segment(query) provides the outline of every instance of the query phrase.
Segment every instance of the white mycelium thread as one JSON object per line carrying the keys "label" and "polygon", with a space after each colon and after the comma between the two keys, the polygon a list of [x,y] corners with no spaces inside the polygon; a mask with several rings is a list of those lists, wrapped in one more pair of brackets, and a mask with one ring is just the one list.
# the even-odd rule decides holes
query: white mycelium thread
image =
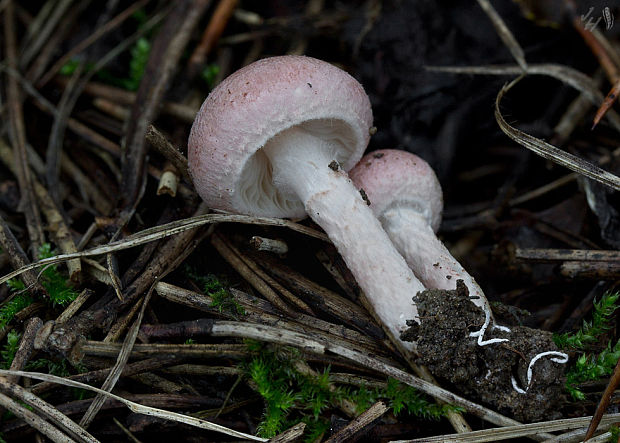
{"label": "white mycelium thread", "polygon": [[516,392],[525,395],[531,384],[533,372],[533,366],[537,360],[543,357],[551,355],[558,357],[559,358],[551,358],[551,360],[557,363],[564,364],[568,362],[569,356],[565,353],[560,352],[556,351],[548,351],[537,354],[535,357],[533,357],[528,366],[527,375],[527,385],[525,390],[519,387],[516,380],[513,375],[511,378],[512,385]]}
{"label": "white mycelium thread", "polygon": [[[470,333],[470,337],[477,337],[477,344],[480,346],[485,346],[490,344],[504,342],[509,341],[509,339],[501,338],[497,338],[486,340],[484,340],[484,335],[490,323],[491,318],[488,308],[484,309],[485,315],[485,321],[483,325],[479,331],[474,332]],[[491,329],[498,329],[507,332],[511,332],[511,330],[504,326],[497,325],[493,325]]]}

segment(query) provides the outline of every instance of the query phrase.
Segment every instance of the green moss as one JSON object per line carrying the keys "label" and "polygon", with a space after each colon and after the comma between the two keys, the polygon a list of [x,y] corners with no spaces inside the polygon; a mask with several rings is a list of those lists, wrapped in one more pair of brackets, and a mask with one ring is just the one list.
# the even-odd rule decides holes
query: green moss
{"label": "green moss", "polygon": [[129,77],[125,81],[124,87],[129,90],[133,91],[137,90],[144,73],[147,62],[150,54],[151,46],[147,38],[141,37],[136,42],[131,51],[131,57],[129,69]]}
{"label": "green moss", "polygon": [[384,389],[369,389],[364,386],[354,389],[334,385],[331,380],[329,366],[315,377],[300,373],[295,367],[295,363],[301,360],[298,350],[287,348],[270,348],[257,342],[247,341],[248,349],[260,354],[242,366],[244,371],[264,400],[265,406],[263,416],[258,428],[259,435],[266,437],[273,437],[287,428],[301,421],[306,423],[306,441],[313,441],[324,433],[329,427],[329,420],[324,415],[327,410],[336,408],[344,399],[357,404],[357,412],[361,413],[378,400],[383,399],[396,415],[408,414],[436,419],[457,408],[448,405],[440,406],[430,402],[412,387],[403,384],[394,379],[389,379]]}
{"label": "green moss", "polygon": [[620,358],[620,340],[612,348],[611,341],[604,350],[597,354],[590,354],[584,353],[579,356],[573,366],[569,368],[566,374],[566,386],[573,399],[577,400],[581,400],[585,399],[585,395],[581,392],[577,386],[581,383],[588,381],[597,380],[601,378],[612,374],[616,364]]}
{"label": "green moss", "polygon": [[227,313],[236,318],[246,314],[243,306],[237,302],[233,296],[225,287],[225,285],[219,278],[212,274],[202,275],[193,270],[190,266],[185,266],[184,271],[187,277],[195,281],[198,285],[202,286],[204,293],[212,299],[211,307],[215,308],[221,313]]}
{"label": "green moss", "polygon": [[47,373],[61,377],[66,377],[72,374],[69,370],[69,364],[67,360],[63,359],[64,360],[55,361],[44,358],[41,358],[30,362],[26,365],[26,369],[30,371],[40,371],[44,370],[48,372]]}
{"label": "green moss", "polygon": [[[49,301],[53,307],[58,306],[66,306],[78,296],[78,292],[70,285],[66,277],[61,274],[56,265],[51,265],[46,267],[42,270],[40,279],[41,285],[45,288],[49,295]],[[12,292],[17,293],[0,307],[0,328],[8,325],[13,319],[17,313],[34,302],[34,298],[29,293],[25,292],[26,288],[23,282],[17,279],[11,279],[6,282]],[[51,257],[56,253],[52,251],[50,243],[46,243],[41,246],[38,252],[38,259],[43,259]]]}
{"label": "green moss", "polygon": [[25,284],[20,280],[16,278],[12,279],[8,279],[6,283],[10,290],[14,292],[24,290],[25,288]]}
{"label": "green moss", "polygon": [[[111,85],[131,91],[135,91],[139,88],[151,50],[151,45],[147,38],[141,37],[136,42],[130,49],[130,59],[128,68],[126,72],[126,76],[120,76],[113,74],[108,69],[102,69],[97,72],[96,76],[99,80]],[[80,63],[78,60],[73,59],[68,61],[60,70],[61,75],[72,75],[75,71]],[[85,70],[90,72],[94,67],[94,63],[88,61],[85,66]]]}
{"label": "green moss", "polygon": [[584,321],[582,326],[577,332],[573,333],[558,334],[554,335],[554,341],[559,348],[565,349],[584,350],[586,346],[599,342],[601,336],[611,329],[611,318],[618,307],[618,300],[620,293],[606,294],[597,303],[596,299],[593,304],[593,310],[592,321],[588,322]]}
{"label": "green moss", "polygon": [[[53,306],[66,306],[78,297],[78,292],[72,288],[67,279],[58,270],[56,265],[52,265],[47,267],[43,270],[41,283],[48,293]],[[39,259],[48,258],[54,256],[56,252],[51,250],[51,245],[48,242],[40,247],[39,252]]]}
{"label": "green moss", "polygon": [[64,64],[59,71],[61,75],[65,75],[68,76],[73,74],[79,65],[81,63],[77,60],[73,59],[71,59]]}
{"label": "green moss", "polygon": [[611,436],[607,441],[611,443],[617,443],[620,438],[620,429],[617,425],[612,425],[609,429],[610,434],[611,432]]}
{"label": "green moss", "polygon": [[594,301],[593,306],[592,321],[583,321],[583,325],[577,332],[554,335],[554,341],[559,348],[574,351],[577,357],[574,364],[567,369],[566,376],[566,388],[574,400],[585,400],[585,394],[578,388],[579,384],[611,375],[620,356],[620,340],[614,346],[609,340],[606,347],[600,352],[592,352],[594,347],[605,342],[605,337],[612,327],[612,318],[618,307],[618,301],[620,293],[604,294],[600,301]]}
{"label": "green moss", "polygon": [[21,334],[13,330],[7,334],[7,342],[4,347],[2,351],[0,351],[0,356],[2,359],[1,368],[7,369],[11,366],[19,346],[19,342],[21,337]]}
{"label": "green moss", "polygon": [[12,321],[16,314],[27,307],[34,302],[33,298],[27,294],[20,294],[15,296],[3,305],[0,309],[0,328],[4,328]]}
{"label": "green moss", "polygon": [[205,67],[201,73],[201,77],[208,85],[209,89],[213,89],[215,84],[215,80],[220,71],[219,65],[213,63],[205,66]]}

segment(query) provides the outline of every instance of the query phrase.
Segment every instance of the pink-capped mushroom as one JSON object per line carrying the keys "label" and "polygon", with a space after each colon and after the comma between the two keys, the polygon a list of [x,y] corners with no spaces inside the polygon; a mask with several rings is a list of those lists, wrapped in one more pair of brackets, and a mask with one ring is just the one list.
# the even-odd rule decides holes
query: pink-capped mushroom
{"label": "pink-capped mushroom", "polygon": [[[326,62],[304,56],[283,56],[260,60],[235,72],[214,89],[204,102],[194,122],[188,142],[189,168],[198,193],[210,207],[231,212],[259,216],[300,218],[308,215],[323,228],[347,264],[384,327],[397,339],[406,326],[406,320],[418,316],[412,301],[413,295],[424,289],[390,241],[383,228],[344,171],[353,167],[363,154],[369,140],[372,123],[372,113],[369,100],[361,85],[350,75]],[[414,344],[404,343],[405,348],[414,349]]]}
{"label": "pink-capped mushroom", "polygon": [[492,321],[490,306],[482,290],[471,275],[466,271],[437,237],[435,233],[440,226],[443,207],[443,197],[440,184],[430,165],[416,155],[400,150],[386,149],[372,152],[363,157],[360,161],[350,172],[350,176],[358,188],[363,189],[369,200],[370,206],[397,249],[405,259],[414,273],[427,288],[446,289],[455,289],[457,280],[462,279],[469,291],[471,301],[483,310],[486,318],[483,327],[471,335],[478,338],[478,344],[483,345],[507,340],[503,339],[484,340],[485,331]]}

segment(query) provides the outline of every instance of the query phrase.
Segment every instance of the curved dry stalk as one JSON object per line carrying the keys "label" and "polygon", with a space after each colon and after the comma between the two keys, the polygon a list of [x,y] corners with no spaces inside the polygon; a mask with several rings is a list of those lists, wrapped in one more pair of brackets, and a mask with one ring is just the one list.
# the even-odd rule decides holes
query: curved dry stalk
{"label": "curved dry stalk", "polygon": [[[522,74],[500,90],[495,103],[495,115],[501,130],[507,135],[518,143],[545,158],[579,173],[589,178],[604,184],[620,191],[620,177],[608,172],[589,162],[562,150],[542,140],[532,136],[517,129],[507,123],[500,112],[499,105],[504,95],[526,75],[546,75],[557,79],[585,94],[593,103],[598,104],[604,98],[602,94],[597,88],[595,82],[588,76],[576,70],[566,66],[553,64],[541,64],[537,65],[530,65],[524,73],[520,67],[512,66],[447,67],[427,67],[428,70],[445,72],[475,74],[504,75]],[[615,129],[620,131],[620,118],[617,113],[608,112],[607,116]]]}
{"label": "curved dry stalk", "polygon": [[229,214],[208,214],[188,218],[149,228],[129,236],[122,240],[114,241],[104,245],[92,248],[88,250],[69,254],[62,254],[51,257],[23,266],[0,278],[0,285],[8,280],[16,277],[30,270],[58,263],[77,258],[91,257],[131,248],[174,235],[208,224],[223,223],[236,223],[284,227],[320,240],[329,241],[325,234],[297,223],[282,219]]}
{"label": "curved dry stalk", "polygon": [[[109,392],[113,389],[120,377],[128,361],[134,344],[137,337],[140,325],[141,325],[145,309],[152,293],[152,288],[143,300],[141,308],[137,318],[126,336],[122,346],[121,351],[118,355],[115,363],[102,386],[102,389]],[[95,398],[80,421],[81,426],[88,428],[105,402],[106,398],[103,394],[98,394]]]}
{"label": "curved dry stalk", "polygon": [[[455,434],[420,438],[422,439],[404,440],[395,441],[391,443],[436,442],[440,442],[449,441],[458,443],[499,441],[508,439],[534,435],[543,432],[548,432],[563,431],[581,428],[587,425],[592,416],[567,419],[562,419],[543,422],[524,424],[513,426],[476,431],[464,434],[454,435]],[[601,424],[608,426],[616,422],[620,419],[620,413],[605,415]],[[562,440],[553,438],[546,441],[564,441]]]}
{"label": "curved dry stalk", "polygon": [[[596,81],[585,74],[568,66],[556,64],[530,64],[525,74],[530,75],[545,75],[559,80],[584,94],[590,101],[594,105],[598,105],[605,98],[598,88]],[[426,66],[427,71],[442,72],[458,74],[483,75],[519,75],[524,74],[523,70],[518,66],[510,65],[489,65],[485,66],[472,66],[468,67],[456,66]],[[618,131],[620,131],[620,116],[614,111],[609,111],[606,115],[611,125]]]}
{"label": "curved dry stalk", "polygon": [[[8,376],[12,375],[55,383],[67,386],[89,390],[120,402],[129,408],[132,412],[145,415],[173,421],[208,430],[221,433],[235,437],[254,441],[267,442],[268,439],[258,437],[231,429],[208,421],[185,415],[139,404],[103,390],[89,385],[60,377],[47,374],[33,372],[19,371],[0,370],[0,375]],[[70,440],[59,440],[65,442]]]}
{"label": "curved dry stalk", "polygon": [[497,96],[495,104],[495,116],[501,130],[512,139],[523,146],[531,150],[540,156],[579,173],[587,177],[610,187],[616,190],[620,190],[620,177],[617,176],[581,158],[560,149],[544,141],[526,133],[508,124],[501,113],[500,108],[500,103],[505,94],[524,77],[520,76],[502,88]]}
{"label": "curved dry stalk", "polygon": [[[57,426],[73,437],[76,441],[84,443],[98,443],[98,440],[76,423],[53,406],[17,384],[4,380],[0,380],[0,390],[28,404],[47,419],[51,423],[43,422],[49,427]],[[60,440],[50,437],[55,441],[60,441],[62,442],[71,441],[65,434]],[[29,416],[25,416],[20,413],[15,414],[30,423]],[[10,403],[3,403],[3,406],[15,413]],[[41,425],[31,423],[37,430],[45,433],[40,427]],[[51,436],[46,433],[45,435]]]}
{"label": "curved dry stalk", "polygon": [[5,395],[0,393],[0,406],[4,407],[26,422],[31,426],[54,442],[61,443],[78,443],[73,439],[72,439],[39,416],[23,406],[18,402]]}

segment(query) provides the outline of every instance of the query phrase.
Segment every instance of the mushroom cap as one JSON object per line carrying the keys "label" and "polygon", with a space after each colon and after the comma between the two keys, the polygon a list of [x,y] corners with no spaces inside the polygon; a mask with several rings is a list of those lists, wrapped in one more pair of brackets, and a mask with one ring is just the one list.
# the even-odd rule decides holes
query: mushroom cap
{"label": "mushroom cap", "polygon": [[281,194],[272,182],[272,173],[269,159],[261,149],[277,134],[289,128],[301,127],[333,146],[335,158],[345,170],[352,168],[362,156],[370,137],[369,132],[372,125],[372,112],[369,100],[361,85],[351,76],[342,70],[326,62],[305,56],[280,56],[257,61],[232,74],[213,90],[204,102],[193,124],[188,143],[188,155],[189,169],[198,193],[211,208],[233,212],[260,216],[302,218],[306,216],[302,201]]}
{"label": "mushroom cap", "polygon": [[363,189],[369,199],[371,208],[377,217],[385,211],[396,206],[412,206],[425,217],[434,232],[440,227],[443,204],[443,198],[440,184],[431,166],[419,157],[406,151],[390,149],[374,151],[364,156],[360,161],[348,174],[358,188]]}

